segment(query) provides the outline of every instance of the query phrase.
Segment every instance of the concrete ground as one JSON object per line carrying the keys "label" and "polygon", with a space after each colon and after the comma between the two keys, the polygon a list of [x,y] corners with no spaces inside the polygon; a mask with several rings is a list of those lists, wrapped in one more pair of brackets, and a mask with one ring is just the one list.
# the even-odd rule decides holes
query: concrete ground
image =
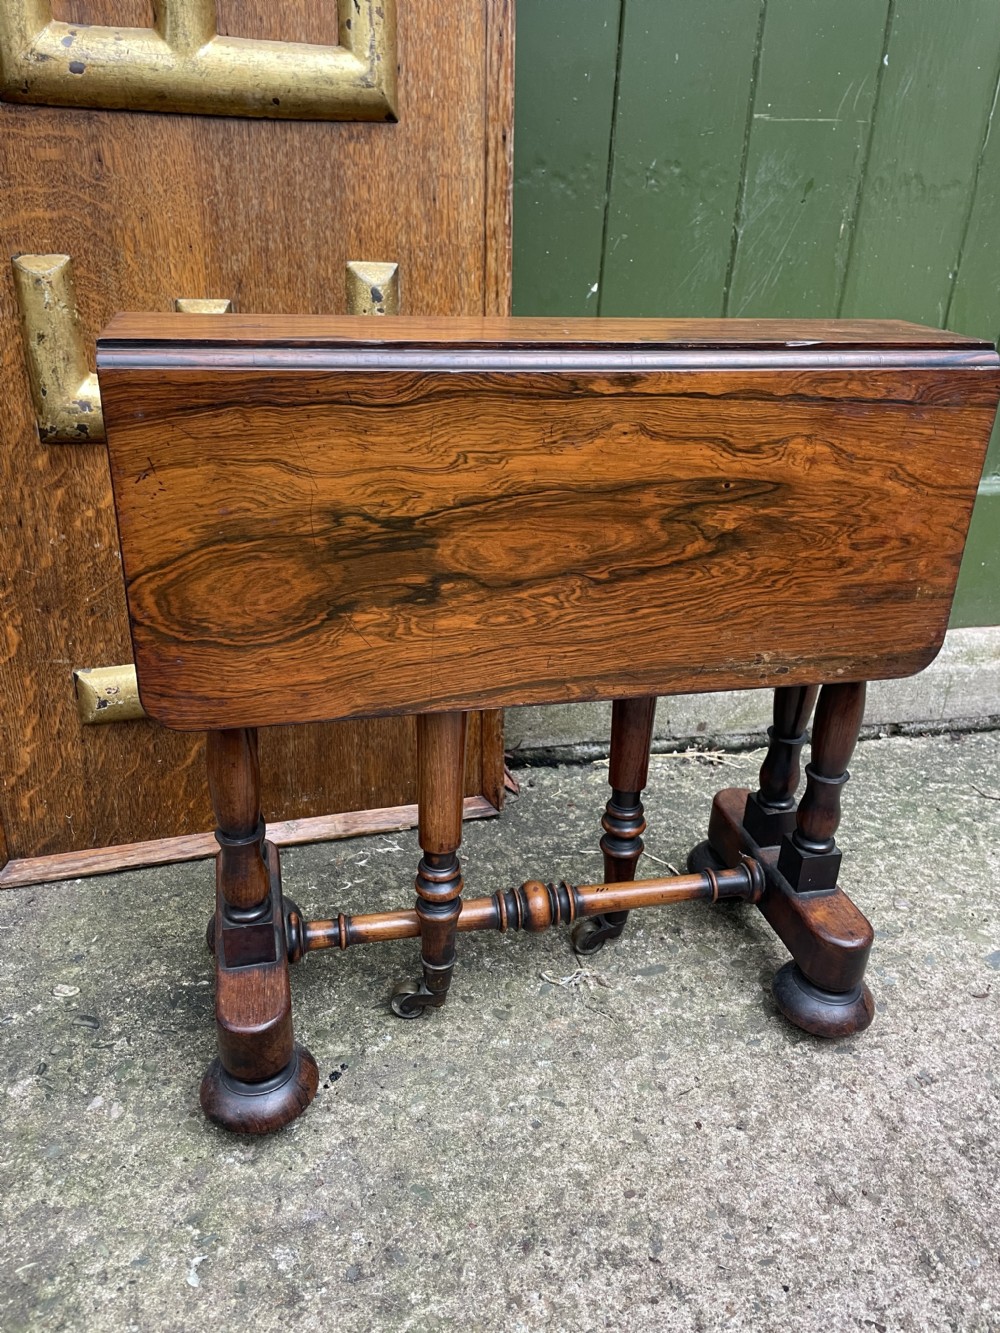
{"label": "concrete ground", "polygon": [[[784,1024],[767,989],[785,953],[753,908],[692,905],[644,913],[578,977],[566,935],[465,937],[449,1007],[411,1024],[389,1017],[383,1000],[395,979],[415,973],[415,941],[310,958],[292,972],[297,1032],[321,1063],[322,1089],[304,1119],[270,1140],[239,1140],[203,1122],[196,1102],[200,1074],[212,1055],[210,962],[201,942],[212,890],[209,866],[198,864],[9,892],[0,898],[3,1111],[0,1329],[17,1330],[594,1330],[1000,1330],[1000,1118],[997,1052],[1000,1041],[1000,732],[862,742],[845,796],[845,885],[878,928],[870,980],[879,1005],[875,1025],[863,1037],[827,1045]],[[473,895],[531,877],[600,879],[595,827],[606,792],[603,766],[521,769],[522,792],[500,820],[467,827],[464,861]],[[416,838],[401,835],[290,850],[283,855],[286,888],[311,915],[408,902]],[[722,766],[664,754],[652,762],[648,873],[660,873],[703,835],[713,790],[752,781],[760,756],[730,755]]]}

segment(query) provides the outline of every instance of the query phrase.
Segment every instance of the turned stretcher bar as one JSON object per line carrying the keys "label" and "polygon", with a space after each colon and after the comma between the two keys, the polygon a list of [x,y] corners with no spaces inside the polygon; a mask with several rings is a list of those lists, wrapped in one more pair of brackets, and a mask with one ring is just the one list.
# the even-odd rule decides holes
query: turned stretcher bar
{"label": "turned stretcher bar", "polygon": [[[554,886],[531,880],[514,890],[498,891],[490,897],[463,901],[456,927],[459,933],[483,930],[540,932],[552,926],[570,925],[579,920],[648,907],[665,906],[687,901],[759,901],[766,881],[761,867],[749,857],[742,857],[739,867],[639,881],[573,886],[564,881]],[[347,949],[350,945],[420,937],[420,920],[415,910],[353,915],[340,914],[336,919],[301,922],[301,915],[291,917],[291,928],[286,930],[290,961],[296,961],[305,952],[334,948]]]}

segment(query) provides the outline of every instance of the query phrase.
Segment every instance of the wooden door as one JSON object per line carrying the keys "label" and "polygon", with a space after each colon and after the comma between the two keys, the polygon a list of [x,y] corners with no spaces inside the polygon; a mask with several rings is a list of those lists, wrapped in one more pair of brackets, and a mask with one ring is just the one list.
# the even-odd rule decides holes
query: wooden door
{"label": "wooden door", "polygon": [[[0,375],[4,389],[2,595],[0,810],[9,861],[0,883],[75,874],[116,864],[204,853],[210,820],[200,736],[167,732],[143,718],[96,725],[82,723],[74,673],[131,662],[113,506],[92,370],[94,336],[115,312],[169,310],[179,300],[228,300],[238,312],[348,313],[347,266],[353,260],[396,264],[404,313],[507,313],[509,295],[512,20],[510,0],[396,0],[395,7],[375,1],[162,0],[155,18],[151,0],[51,0],[1,0],[0,35],[4,103],[0,105],[0,224],[5,255],[26,257],[0,274]],[[415,792],[413,720],[394,720],[268,730],[266,810],[286,841],[406,823]],[[500,715],[484,713],[471,728],[466,783],[471,814],[499,806],[503,786]],[[354,286],[378,310],[393,299],[362,271]],[[29,256],[71,258],[72,286],[66,265]],[[114,25],[146,30],[115,36]],[[337,821],[332,812],[367,812]]]}

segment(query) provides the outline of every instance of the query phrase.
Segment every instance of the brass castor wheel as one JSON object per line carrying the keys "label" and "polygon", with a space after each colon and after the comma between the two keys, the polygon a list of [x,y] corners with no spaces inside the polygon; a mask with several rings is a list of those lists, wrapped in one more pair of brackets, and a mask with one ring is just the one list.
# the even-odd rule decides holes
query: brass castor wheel
{"label": "brass castor wheel", "polygon": [[427,1009],[441,1006],[444,1002],[443,997],[437,996],[427,989],[423,982],[405,981],[396,985],[390,997],[390,1009],[397,1017],[408,1020],[419,1018]]}
{"label": "brass castor wheel", "polygon": [[574,952],[581,957],[589,957],[600,951],[608,941],[620,938],[625,928],[625,920],[615,920],[619,915],[627,917],[627,913],[617,913],[582,919],[574,926],[571,933],[571,941]]}
{"label": "brass castor wheel", "polygon": [[201,1085],[200,1098],[202,1109],[209,1119],[232,1132],[258,1135],[273,1132],[285,1126],[300,1115],[314,1098],[319,1082],[318,1068],[312,1055],[303,1047],[295,1045],[291,1062],[270,1079],[251,1083],[237,1078],[224,1069],[218,1057],[210,1065]]}
{"label": "brass castor wheel", "polygon": [[834,1039],[854,1035],[863,1031],[871,1024],[875,1010],[874,1000],[868,987],[862,982],[848,992],[834,992],[821,989],[808,980],[794,961],[790,961],[777,972],[772,982],[772,990],[779,1009],[790,1022],[815,1036]]}

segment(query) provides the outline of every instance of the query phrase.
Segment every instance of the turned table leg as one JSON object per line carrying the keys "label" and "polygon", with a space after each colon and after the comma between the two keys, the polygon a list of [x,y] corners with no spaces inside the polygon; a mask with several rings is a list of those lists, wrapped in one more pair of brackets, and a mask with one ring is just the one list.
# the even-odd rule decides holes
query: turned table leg
{"label": "turned table leg", "polygon": [[[601,821],[604,832],[599,844],[603,854],[605,879],[609,884],[634,880],[636,867],[644,847],[642,835],[646,828],[641,796],[648,778],[649,755],[657,700],[652,696],[617,701],[613,704],[609,772],[612,793]],[[628,911],[603,914],[580,922],[572,932],[573,949],[580,955],[589,956],[602,948],[606,941],[620,938],[628,918]]]}
{"label": "turned table leg", "polygon": [[[835,837],[841,818],[841,792],[850,775],[846,769],[855,747],[862,722],[866,688],[864,683],[825,684],[820,694],[813,731],[810,763],[806,767],[806,788],[796,814],[796,828],[782,839],[777,865],[778,872],[796,894],[821,896],[836,892],[841,858]],[[793,957],[774,977],[774,993],[780,1009],[793,1023],[817,1035],[839,1036],[861,1031],[871,1023],[875,1005],[862,977],[868,949],[851,951],[814,937],[806,942],[808,958]],[[822,986],[813,978],[822,974]]]}
{"label": "turned table leg", "polygon": [[768,729],[769,747],[759,774],[759,790],[747,797],[743,823],[748,833],[760,846],[779,845],[784,835],[793,831],[796,825],[796,796],[800,775],[800,751],[806,739],[806,730],[819,690],[819,685],[778,687],[774,692],[773,725]]}
{"label": "turned table leg", "polygon": [[810,762],[806,767],[806,789],[797,810],[794,829],[783,837],[778,864],[779,870],[798,892],[835,888],[842,856],[834,839],[841,817],[841,790],[849,778],[847,766],[855,748],[863,717],[866,688],[864,683],[828,684],[822,688],[815,721]]}
{"label": "turned table leg", "polygon": [[216,914],[212,934],[216,963],[216,1016],[219,1053],[202,1080],[201,1103],[207,1116],[230,1130],[258,1134],[278,1129],[299,1115],[312,1100],[318,1084],[318,1070],[310,1053],[293,1042],[288,962],[277,850],[265,841],[265,826],[261,817],[257,732],[251,729],[233,729],[208,733],[208,777],[220,848],[216,864]]}
{"label": "turned table leg", "polygon": [[423,854],[419,862],[415,883],[421,943],[422,978],[419,983],[402,982],[393,992],[391,1008],[401,1018],[416,1018],[427,1008],[442,1006],[446,1000],[455,963],[455,944],[463,884],[457,851],[462,835],[462,805],[467,714],[460,712],[419,715],[417,721],[419,840]]}
{"label": "turned table leg", "polygon": [[[741,826],[758,847],[778,846],[785,834],[793,831],[796,823],[796,796],[800,775],[800,751],[807,738],[807,725],[819,691],[819,685],[779,687],[774,691],[773,723],[768,729],[768,750],[759,772],[759,789],[747,793],[742,812]],[[694,873],[709,868],[717,870],[729,863],[724,852],[713,844],[711,838],[698,844],[687,857],[688,868]]]}

